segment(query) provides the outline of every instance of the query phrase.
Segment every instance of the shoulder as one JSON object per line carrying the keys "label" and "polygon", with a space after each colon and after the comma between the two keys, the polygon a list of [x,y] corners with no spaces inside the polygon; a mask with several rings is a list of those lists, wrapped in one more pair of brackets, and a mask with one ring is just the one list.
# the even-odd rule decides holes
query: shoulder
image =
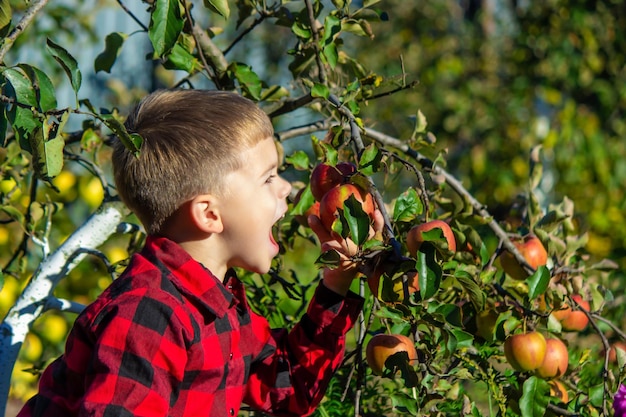
{"label": "shoulder", "polygon": [[194,307],[165,275],[156,270],[145,270],[137,274],[133,273],[121,275],[94,303],[89,305],[77,320],[77,324],[83,327],[96,336],[105,332],[109,332],[113,326],[120,330],[127,329],[145,332],[154,332],[161,335],[169,333],[174,337],[179,337],[190,340],[196,340],[199,325]]}

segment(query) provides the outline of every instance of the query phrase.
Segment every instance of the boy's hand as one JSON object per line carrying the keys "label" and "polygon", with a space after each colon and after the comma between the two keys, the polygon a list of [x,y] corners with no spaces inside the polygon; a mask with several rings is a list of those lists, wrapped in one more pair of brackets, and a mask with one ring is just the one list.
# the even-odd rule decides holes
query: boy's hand
{"label": "boy's hand", "polygon": [[[308,217],[309,225],[320,241],[322,251],[335,250],[339,255],[341,260],[340,265],[334,268],[324,268],[324,285],[328,288],[341,295],[346,295],[350,287],[352,280],[356,277],[359,270],[359,264],[350,259],[358,253],[358,247],[352,240],[343,238],[334,232],[330,232],[324,228],[319,218],[313,214]],[[384,225],[384,220],[381,212],[376,208],[373,218],[373,225],[370,229],[369,238],[373,238],[376,236],[381,236]]]}

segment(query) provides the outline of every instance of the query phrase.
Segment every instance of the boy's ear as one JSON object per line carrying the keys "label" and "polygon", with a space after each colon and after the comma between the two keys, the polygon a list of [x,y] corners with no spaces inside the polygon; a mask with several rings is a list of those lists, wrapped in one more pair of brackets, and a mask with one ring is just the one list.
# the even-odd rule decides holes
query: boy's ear
{"label": "boy's ear", "polygon": [[223,230],[223,225],[219,209],[218,200],[216,197],[210,194],[205,194],[194,197],[191,201],[189,209],[190,211],[190,219],[196,227],[206,233],[221,233]]}

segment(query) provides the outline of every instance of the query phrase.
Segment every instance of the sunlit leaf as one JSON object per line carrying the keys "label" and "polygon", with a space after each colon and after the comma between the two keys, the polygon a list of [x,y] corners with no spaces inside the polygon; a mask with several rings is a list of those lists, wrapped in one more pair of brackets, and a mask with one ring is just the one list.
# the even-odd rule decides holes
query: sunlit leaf
{"label": "sunlit leaf", "polygon": [[529,299],[532,300],[545,293],[551,278],[549,270],[544,266],[539,266],[533,275],[527,278],[526,282],[527,281],[529,289]]}
{"label": "sunlit leaf", "polygon": [[345,200],[343,213],[349,229],[351,239],[358,245],[362,245],[367,240],[370,226],[369,217],[363,210],[361,203],[352,194],[346,201]]}
{"label": "sunlit leaf", "polygon": [[361,156],[358,163],[359,169],[362,174],[370,176],[379,171],[380,167],[380,163],[382,159],[382,154],[379,149],[375,144],[371,144],[366,147]]}
{"label": "sunlit leaf", "polygon": [[394,222],[409,222],[415,219],[418,215],[422,214],[423,208],[422,202],[414,188],[410,188],[403,192],[396,200],[394,204],[393,215]]}
{"label": "sunlit leaf", "polygon": [[299,150],[286,157],[286,162],[292,165],[295,169],[300,170],[306,170],[309,165],[309,157],[307,153],[301,150]]}
{"label": "sunlit leaf", "polygon": [[228,19],[230,15],[230,10],[229,5],[227,0],[203,0],[204,5],[209,9],[218,14],[226,19]]}
{"label": "sunlit leaf", "polygon": [[435,258],[435,247],[429,242],[424,242],[420,247],[417,253],[417,268],[419,276],[420,292],[422,299],[427,299],[433,296],[439,288],[441,282],[442,270]]}
{"label": "sunlit leaf", "polygon": [[259,100],[261,95],[262,83],[258,76],[249,65],[238,63],[229,64],[229,69],[234,75],[239,82],[243,90],[251,97],[255,100]]}
{"label": "sunlit leaf", "polygon": [[9,0],[0,0],[0,30],[2,30],[8,26],[11,22],[12,18],[12,11],[11,6]]}
{"label": "sunlit leaf", "polygon": [[311,96],[313,97],[317,97],[321,98],[328,99],[329,95],[330,95],[330,91],[326,85],[315,83],[312,89],[311,90]]}
{"label": "sunlit leaf", "polygon": [[166,55],[174,46],[183,28],[184,21],[180,11],[180,2],[177,0],[156,0],[156,5],[154,10],[151,15],[151,19],[148,33],[156,56],[160,57]]}

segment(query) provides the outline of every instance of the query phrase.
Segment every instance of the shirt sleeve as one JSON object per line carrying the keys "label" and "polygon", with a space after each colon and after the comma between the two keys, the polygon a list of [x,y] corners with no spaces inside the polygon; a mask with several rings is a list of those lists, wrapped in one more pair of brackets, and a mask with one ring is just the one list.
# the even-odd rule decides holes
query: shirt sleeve
{"label": "shirt sleeve", "polygon": [[279,416],[305,416],[311,414],[322,399],[333,374],[341,364],[345,349],[345,335],[353,326],[363,306],[363,299],[352,292],[344,297],[328,289],[321,283],[316,290],[305,314],[291,331],[282,330],[271,330],[266,319],[251,312],[253,328],[260,347],[259,354],[253,359],[244,402],[254,408]]}
{"label": "shirt sleeve", "polygon": [[[178,391],[183,375],[186,358],[185,341],[186,335],[175,307],[147,294],[124,294],[125,300],[111,308],[104,308],[91,323],[91,331],[97,337],[86,374],[85,384],[87,388],[79,415],[100,416],[163,416],[168,415],[169,405]],[[75,346],[73,350],[75,355],[80,355],[80,346]],[[72,359],[71,355],[67,360],[70,367]],[[85,363],[84,358],[76,362]],[[74,343],[80,343],[79,337]]]}

